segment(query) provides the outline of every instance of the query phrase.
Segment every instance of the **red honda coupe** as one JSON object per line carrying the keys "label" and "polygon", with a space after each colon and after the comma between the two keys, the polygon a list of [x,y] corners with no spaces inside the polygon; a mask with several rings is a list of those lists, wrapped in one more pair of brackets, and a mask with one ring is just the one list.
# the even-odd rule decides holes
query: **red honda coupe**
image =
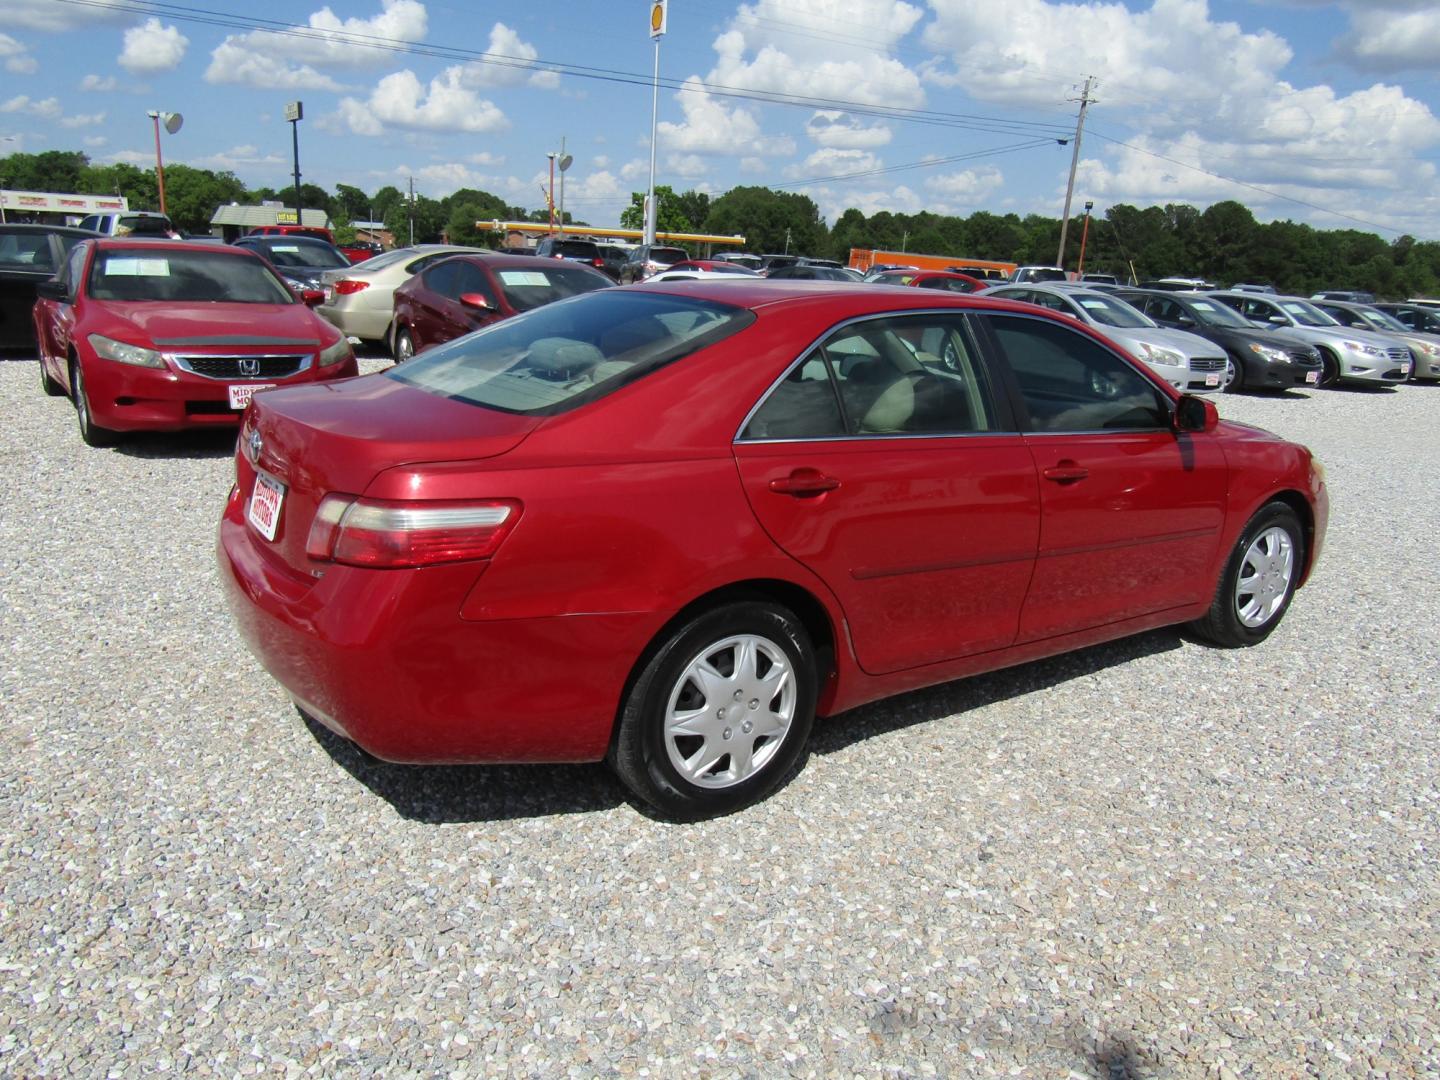
{"label": "red honda coupe", "polygon": [[606,290],[547,306],[439,347],[385,372],[333,386],[257,396],[240,433],[236,481],[219,525],[218,556],[231,608],[249,645],[305,712],[381,758],[399,762],[609,761],[631,791],[667,815],[688,820],[731,811],[769,794],[798,761],[814,718],[901,692],[1175,623],[1225,647],[1258,644],[1276,627],[1319,554],[1329,511],[1323,471],[1308,450],[1255,428],[1221,422],[1211,402],[1178,393],[1095,331],[1031,305],[933,292],[758,280],[675,283]]}
{"label": "red honda coupe", "polygon": [[357,363],[348,341],[331,325],[308,308],[261,257],[237,248],[180,242],[98,239],[77,244],[55,277],[39,285],[34,311],[42,389],[52,395],[69,394],[75,405],[82,439],[91,446],[110,445],[121,432],[234,425],[256,391],[357,375]]}

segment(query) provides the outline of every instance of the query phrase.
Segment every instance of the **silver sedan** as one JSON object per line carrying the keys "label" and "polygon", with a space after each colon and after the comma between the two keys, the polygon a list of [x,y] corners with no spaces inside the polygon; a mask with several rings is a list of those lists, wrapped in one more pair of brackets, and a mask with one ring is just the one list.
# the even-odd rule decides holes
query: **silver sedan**
{"label": "silver sedan", "polygon": [[479,249],[457,245],[423,244],[382,253],[353,266],[326,271],[321,278],[325,298],[315,310],[348,337],[366,342],[388,344],[393,313],[393,293],[398,286],[435,261],[456,254],[474,254]]}

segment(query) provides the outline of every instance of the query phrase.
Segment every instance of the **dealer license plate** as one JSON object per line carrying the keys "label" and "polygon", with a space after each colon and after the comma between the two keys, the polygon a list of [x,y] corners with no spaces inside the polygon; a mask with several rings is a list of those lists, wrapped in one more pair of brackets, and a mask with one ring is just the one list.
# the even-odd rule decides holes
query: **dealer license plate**
{"label": "dealer license plate", "polygon": [[1220,384],[1220,375],[1217,373],[1209,373],[1206,377],[1205,383],[1207,387],[1218,387]]}
{"label": "dealer license plate", "polygon": [[233,384],[228,386],[229,405],[232,410],[243,410],[249,403],[251,398],[257,391],[270,388],[277,384]]}
{"label": "dealer license plate", "polygon": [[260,534],[270,541],[274,541],[278,530],[278,523],[286,489],[283,483],[265,474],[257,472],[254,489],[250,499],[247,516],[250,523]]}
{"label": "dealer license plate", "polygon": [[1310,371],[1305,373],[1305,382],[1309,384],[1318,384],[1320,372],[1315,371]]}

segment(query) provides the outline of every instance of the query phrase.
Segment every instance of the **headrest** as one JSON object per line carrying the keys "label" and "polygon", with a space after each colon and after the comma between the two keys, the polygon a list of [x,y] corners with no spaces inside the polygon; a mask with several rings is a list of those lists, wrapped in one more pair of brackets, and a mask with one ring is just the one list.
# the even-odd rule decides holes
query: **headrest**
{"label": "headrest", "polygon": [[598,348],[588,343],[557,337],[537,339],[529,348],[528,361],[531,368],[541,375],[572,375],[589,369],[601,363],[605,358]]}

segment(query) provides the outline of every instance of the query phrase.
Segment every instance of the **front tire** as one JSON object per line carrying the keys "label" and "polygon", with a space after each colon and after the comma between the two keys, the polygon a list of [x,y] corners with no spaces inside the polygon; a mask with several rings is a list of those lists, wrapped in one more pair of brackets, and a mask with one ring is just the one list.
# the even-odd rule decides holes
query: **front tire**
{"label": "front tire", "polygon": [[395,342],[394,357],[396,364],[402,364],[413,358],[415,351],[412,337],[409,330],[401,328],[397,331]]}
{"label": "front tire", "polygon": [[1221,390],[1227,393],[1237,393],[1244,390],[1244,372],[1243,365],[1238,363],[1231,357],[1226,358],[1226,371],[1225,380]]}
{"label": "front tire", "polygon": [[1340,376],[1340,368],[1338,358],[1326,348],[1319,349],[1322,362],[1322,368],[1318,386],[1323,387],[1333,387],[1338,383]]}
{"label": "front tire", "polygon": [[789,610],[767,602],[741,602],[705,611],[670,632],[641,668],[623,704],[609,760],[613,769],[631,792],[673,821],[694,821],[729,813],[762,800],[780,784],[803,753],[813,722],[818,678],[813,647],[803,627]]}
{"label": "front tire", "polygon": [[1189,626],[1197,636],[1213,644],[1226,648],[1246,647],[1263,642],[1278,625],[1291,603],[1304,562],[1305,544],[1302,526],[1292,507],[1276,500],[1263,506],[1244,528],[1226,565],[1209,612]]}
{"label": "front tire", "polygon": [[95,424],[84,382],[83,371],[79,361],[73,361],[71,371],[71,381],[73,400],[77,415],[77,420],[82,441],[90,447],[102,448],[114,445],[118,439],[118,433]]}

